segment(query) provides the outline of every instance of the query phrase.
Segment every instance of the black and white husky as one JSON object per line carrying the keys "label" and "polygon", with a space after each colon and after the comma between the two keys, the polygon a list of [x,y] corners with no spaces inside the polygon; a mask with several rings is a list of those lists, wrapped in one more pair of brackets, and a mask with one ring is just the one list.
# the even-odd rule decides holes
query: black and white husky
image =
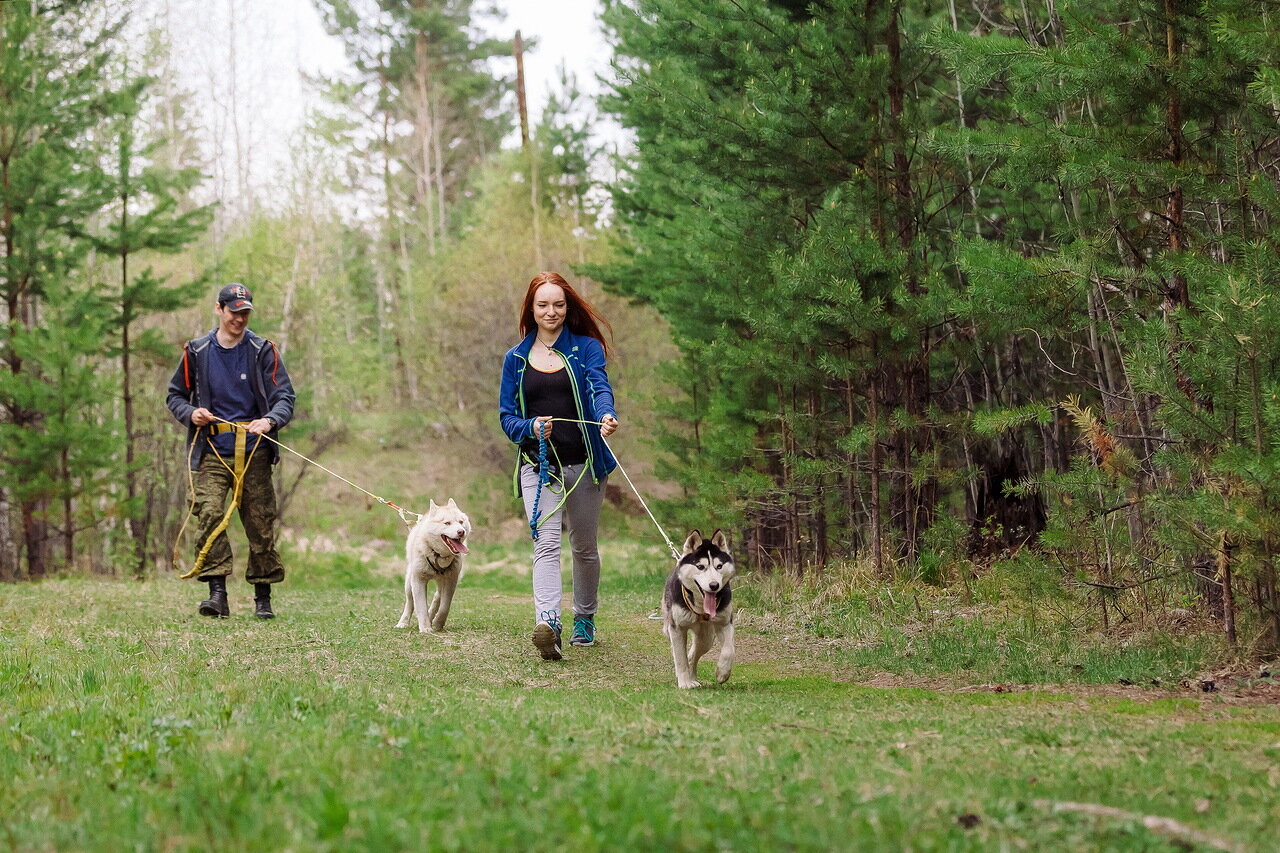
{"label": "black and white husky", "polygon": [[[408,535],[406,546],[405,604],[396,628],[407,628],[416,614],[419,631],[424,633],[443,631],[453,597],[464,570],[464,557],[469,551],[467,540],[471,530],[469,519],[451,498],[443,508],[431,500],[429,511],[419,519]],[[428,604],[427,583],[436,581],[435,593]]]}
{"label": "black and white husky", "polygon": [[[719,636],[721,645],[716,671],[717,682],[724,683],[730,676],[735,654],[734,629],[734,608],[730,586],[735,570],[725,535],[718,528],[710,540],[705,540],[697,529],[690,532],[684,543],[683,552],[664,589],[662,609],[664,632],[670,640],[678,688],[693,688],[701,685],[696,678],[697,663]],[[693,633],[692,649],[688,647],[688,633]]]}

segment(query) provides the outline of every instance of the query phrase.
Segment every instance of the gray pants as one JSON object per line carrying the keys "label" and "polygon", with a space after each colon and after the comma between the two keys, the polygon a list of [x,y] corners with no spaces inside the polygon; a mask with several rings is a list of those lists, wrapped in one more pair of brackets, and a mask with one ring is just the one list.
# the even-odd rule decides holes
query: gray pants
{"label": "gray pants", "polygon": [[[607,478],[596,484],[583,464],[563,467],[560,480],[555,477],[543,488],[539,503],[540,521],[537,540],[534,544],[532,574],[535,619],[541,622],[559,618],[562,596],[561,555],[562,525],[567,524],[573,561],[573,607],[575,615],[588,616],[597,613],[600,561],[597,543],[598,524]],[[531,517],[538,478],[537,466],[523,464],[520,470],[521,489],[527,518]],[[564,500],[565,487],[571,488],[568,498]]]}

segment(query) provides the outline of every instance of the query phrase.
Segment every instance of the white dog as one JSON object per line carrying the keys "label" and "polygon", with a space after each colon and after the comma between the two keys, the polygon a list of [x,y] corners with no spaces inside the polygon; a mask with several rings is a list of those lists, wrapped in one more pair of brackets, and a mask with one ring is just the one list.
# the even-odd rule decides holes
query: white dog
{"label": "white dog", "polygon": [[[723,683],[730,677],[735,655],[734,622],[735,609],[729,584],[736,571],[723,531],[717,529],[710,540],[705,540],[696,528],[687,536],[681,557],[666,583],[663,596],[663,631],[669,637],[679,689],[700,687],[696,677],[697,662],[712,646],[717,636],[722,640],[716,669],[717,682]],[[691,631],[693,635],[692,649],[688,649],[688,635]]]}
{"label": "white dog", "polygon": [[[469,519],[451,498],[443,508],[431,501],[428,512],[421,517],[409,533],[406,546],[405,597],[404,609],[396,628],[407,628],[411,618],[416,612],[419,632],[443,631],[455,591],[464,569],[463,557],[469,552],[466,542],[471,530]],[[427,583],[434,580],[438,586],[428,607]]]}

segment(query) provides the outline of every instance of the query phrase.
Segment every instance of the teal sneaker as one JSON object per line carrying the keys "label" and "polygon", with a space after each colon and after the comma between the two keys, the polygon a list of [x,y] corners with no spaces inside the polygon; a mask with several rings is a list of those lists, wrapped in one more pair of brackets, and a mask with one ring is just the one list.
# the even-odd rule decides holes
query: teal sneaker
{"label": "teal sneaker", "polygon": [[557,661],[562,659],[561,646],[561,626],[559,620],[553,616],[537,623],[533,632],[532,641],[544,660]]}
{"label": "teal sneaker", "polygon": [[595,642],[595,625],[593,616],[583,616],[575,615],[573,629],[570,642],[572,646],[593,646]]}

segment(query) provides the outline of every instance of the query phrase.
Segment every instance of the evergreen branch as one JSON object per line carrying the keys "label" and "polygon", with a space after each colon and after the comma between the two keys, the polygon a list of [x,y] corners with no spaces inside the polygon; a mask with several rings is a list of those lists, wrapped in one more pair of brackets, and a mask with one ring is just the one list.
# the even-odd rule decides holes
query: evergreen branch
{"label": "evergreen branch", "polygon": [[1096,512],[1097,516],[1102,517],[1117,511],[1131,507],[1140,505],[1144,502],[1140,500],[1129,500],[1115,506],[1101,509]]}

